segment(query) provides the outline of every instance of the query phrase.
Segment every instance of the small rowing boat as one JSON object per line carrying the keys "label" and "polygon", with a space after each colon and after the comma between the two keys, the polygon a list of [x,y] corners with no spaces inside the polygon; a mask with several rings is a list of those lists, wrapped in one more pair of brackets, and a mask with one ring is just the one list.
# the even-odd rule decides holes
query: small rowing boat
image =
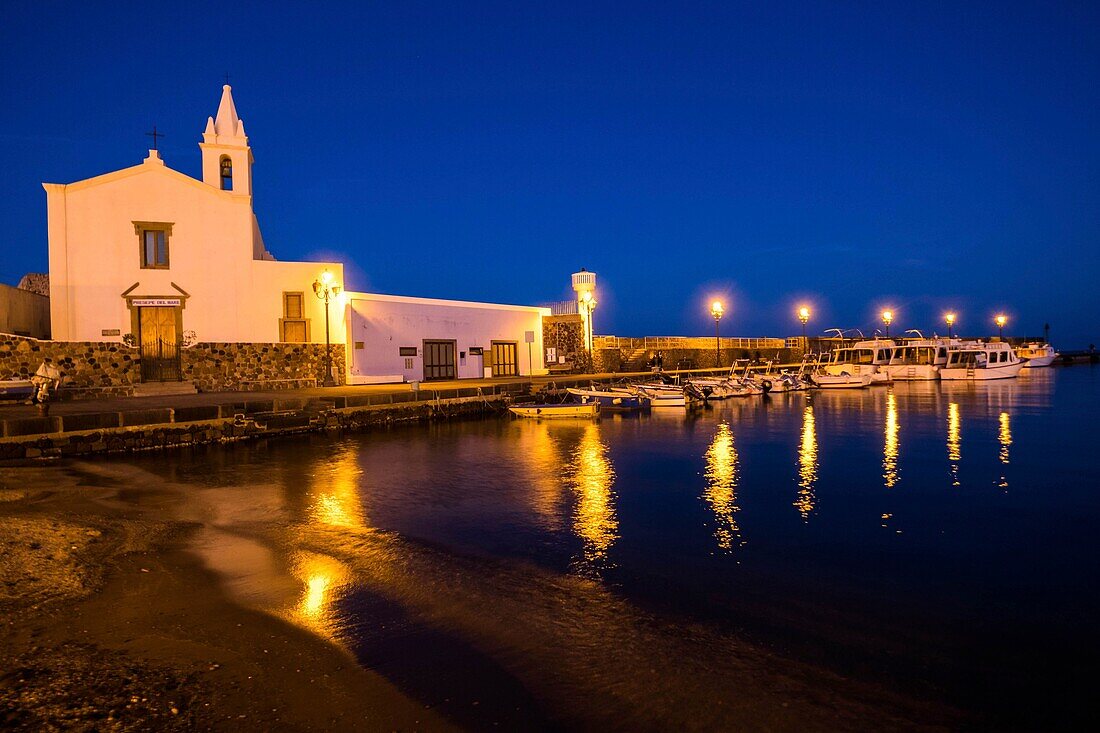
{"label": "small rowing boat", "polygon": [[514,414],[521,417],[536,418],[587,418],[596,417],[599,413],[600,406],[597,401],[580,404],[570,403],[510,406],[508,409]]}

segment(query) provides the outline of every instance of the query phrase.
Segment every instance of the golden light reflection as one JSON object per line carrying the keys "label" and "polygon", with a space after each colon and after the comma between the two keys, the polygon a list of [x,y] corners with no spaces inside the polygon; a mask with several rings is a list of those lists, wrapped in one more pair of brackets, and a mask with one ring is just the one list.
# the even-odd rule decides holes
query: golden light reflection
{"label": "golden light reflection", "polygon": [[608,447],[600,440],[598,424],[585,425],[583,434],[569,464],[568,481],[576,496],[574,530],[584,543],[584,556],[586,561],[593,562],[605,559],[609,549],[618,537],[618,523],[615,515],[614,498],[611,488],[616,476],[608,456]]}
{"label": "golden light reflection", "polygon": [[1012,444],[1012,438],[1009,413],[1002,411],[999,415],[999,425],[998,438],[1000,446],[999,456],[1001,463],[1006,464],[1010,463],[1009,448]]}
{"label": "golden light reflection", "polygon": [[349,582],[349,571],[345,565],[329,556],[310,552],[300,552],[296,554],[292,573],[303,584],[298,603],[288,613],[291,621],[325,638],[335,641],[339,640],[339,626],[334,604],[344,586]]}
{"label": "golden light reflection", "polygon": [[961,459],[961,445],[960,422],[959,404],[951,401],[948,406],[948,433],[947,440],[948,458],[951,463],[952,484],[958,487],[959,483],[958,475],[959,463]]}
{"label": "golden light reflection", "polygon": [[559,444],[551,434],[550,421],[530,420],[515,422],[517,430],[517,455],[522,456],[531,490],[526,496],[543,526],[551,530],[559,530],[562,523],[561,507],[563,496],[561,481],[561,468],[563,461]]}
{"label": "golden light reflection", "polygon": [[899,428],[896,398],[892,391],[887,395],[883,466],[885,486],[890,489],[897,484],[898,480],[897,462],[899,449]]}
{"label": "golden light reflection", "polygon": [[715,515],[717,521],[715,535],[719,548],[729,553],[735,545],[740,546],[744,545],[735,517],[738,511],[736,491],[739,479],[739,462],[732,431],[728,423],[723,422],[718,425],[716,433],[705,455],[706,461],[705,477],[707,481],[704,497]]}
{"label": "golden light reflection", "polygon": [[324,464],[318,463],[312,476],[311,494],[314,499],[309,512],[311,522],[327,526],[358,529],[365,529],[365,518],[361,502],[360,481],[362,470],[358,463],[358,454],[353,445],[348,445]]}
{"label": "golden light reflection", "polygon": [[803,420],[799,453],[799,486],[798,495],[794,505],[800,513],[804,521],[808,520],[809,515],[814,511],[816,504],[816,498],[814,492],[818,466],[818,455],[814,415],[812,405],[807,404],[803,412]]}

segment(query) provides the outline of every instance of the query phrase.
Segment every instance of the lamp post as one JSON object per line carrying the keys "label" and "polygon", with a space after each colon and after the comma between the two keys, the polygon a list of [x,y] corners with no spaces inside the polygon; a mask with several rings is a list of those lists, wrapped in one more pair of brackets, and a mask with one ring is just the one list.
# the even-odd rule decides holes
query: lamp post
{"label": "lamp post", "polygon": [[313,289],[316,296],[325,303],[325,374],[322,386],[329,387],[337,386],[332,376],[332,366],[330,342],[329,309],[330,301],[338,295],[341,288],[332,284],[333,275],[326,269],[318,279],[313,282]]}
{"label": "lamp post", "polygon": [[997,326],[999,332],[998,336],[999,340],[1003,340],[1003,328],[1007,322],[1007,317],[1003,314],[998,314],[994,319]]}
{"label": "lamp post", "polygon": [[882,321],[886,328],[886,338],[889,339],[890,337],[890,331],[889,333],[890,326],[894,318],[894,313],[890,310],[884,310],[881,315]]}
{"label": "lamp post", "polygon": [[711,314],[714,319],[715,323],[716,355],[716,367],[721,368],[720,351],[720,339],[719,324],[724,312],[723,304],[720,301],[716,300],[712,303]]}
{"label": "lamp post", "polygon": [[948,329],[948,333],[949,341],[953,335],[952,331],[956,318],[956,313],[950,312],[944,315],[944,319],[947,325]]}
{"label": "lamp post", "polygon": [[807,339],[806,326],[810,317],[810,309],[804,306],[799,308],[797,315],[802,325],[802,334],[803,340],[805,343]]}
{"label": "lamp post", "polygon": [[587,313],[586,323],[587,329],[587,344],[589,352],[590,362],[590,367],[594,372],[594,336],[592,322],[592,314],[597,304],[597,302],[593,295],[592,291],[587,290],[583,293],[581,302]]}

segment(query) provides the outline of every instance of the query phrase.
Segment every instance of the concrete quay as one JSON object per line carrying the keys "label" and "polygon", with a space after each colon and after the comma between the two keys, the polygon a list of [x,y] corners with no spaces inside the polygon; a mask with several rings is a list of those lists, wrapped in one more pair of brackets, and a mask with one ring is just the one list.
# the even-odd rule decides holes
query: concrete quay
{"label": "concrete quay", "polygon": [[[649,377],[651,372],[636,372],[450,381],[426,383],[348,386],[329,388],[310,388],[264,392],[230,392],[111,398],[51,403],[48,416],[43,416],[35,406],[0,403],[0,461],[76,456],[199,445],[292,433],[364,429],[384,425],[500,413],[509,403],[544,390]],[[715,370],[692,370],[697,375]]]}

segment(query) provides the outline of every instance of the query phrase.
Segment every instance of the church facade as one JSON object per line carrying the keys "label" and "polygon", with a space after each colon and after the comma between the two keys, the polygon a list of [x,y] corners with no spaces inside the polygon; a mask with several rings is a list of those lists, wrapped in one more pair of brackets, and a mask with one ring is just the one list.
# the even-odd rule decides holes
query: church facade
{"label": "church facade", "polygon": [[[346,292],[341,262],[279,262],[266,247],[253,206],[252,179],[253,154],[229,86],[225,84],[216,116],[209,118],[199,146],[202,159],[201,181],[169,168],[154,148],[140,164],[70,184],[46,183],[50,282],[50,319],[54,341],[120,342],[140,348],[143,381],[188,380],[186,348],[216,344],[325,344],[326,321],[341,373],[336,381],[357,383],[546,374],[541,322],[545,309]],[[330,303],[314,296],[322,282],[332,288]]]}

